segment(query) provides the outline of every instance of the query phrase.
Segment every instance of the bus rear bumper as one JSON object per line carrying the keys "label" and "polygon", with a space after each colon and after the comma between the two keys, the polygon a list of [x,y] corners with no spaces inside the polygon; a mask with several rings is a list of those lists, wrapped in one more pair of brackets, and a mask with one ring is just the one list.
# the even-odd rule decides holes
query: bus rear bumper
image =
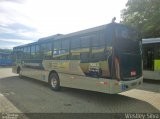
{"label": "bus rear bumper", "polygon": [[143,84],[143,77],[140,77],[140,78],[130,81],[120,81],[114,80],[116,81],[112,82],[112,84],[110,92],[112,94],[119,93],[130,90],[131,89],[135,88],[142,84]]}

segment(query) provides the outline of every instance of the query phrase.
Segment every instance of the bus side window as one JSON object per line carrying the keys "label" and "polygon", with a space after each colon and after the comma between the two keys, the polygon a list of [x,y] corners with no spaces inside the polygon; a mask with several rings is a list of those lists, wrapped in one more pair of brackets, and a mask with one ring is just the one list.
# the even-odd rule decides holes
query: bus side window
{"label": "bus side window", "polygon": [[40,59],[40,44],[37,44],[35,47],[35,57],[36,59]]}
{"label": "bus side window", "polygon": [[92,37],[91,41],[92,41],[91,45],[92,44],[91,48],[92,46],[90,61],[93,62],[98,62],[102,60],[102,57],[104,53],[105,45],[105,39],[106,38],[102,37],[103,33],[99,34],[101,33],[94,33],[96,34]]}
{"label": "bus side window", "polygon": [[20,48],[17,48],[17,59],[20,59]]}
{"label": "bus side window", "polygon": [[35,45],[32,45],[31,48],[31,59],[35,59]]}
{"label": "bus side window", "polygon": [[53,50],[53,59],[58,60],[60,59],[60,55],[61,47],[61,40],[55,40],[53,43],[53,47],[54,45]]}
{"label": "bus side window", "polygon": [[23,52],[22,50],[24,49],[20,48],[17,48],[17,59],[21,59],[23,55],[22,51]]}
{"label": "bus side window", "polygon": [[40,45],[40,58],[43,59],[44,59],[44,55],[45,57],[44,53],[46,46],[47,45],[43,43],[41,44]]}
{"label": "bus side window", "polygon": [[23,59],[23,55],[24,51],[23,50],[25,49],[21,48],[20,49],[20,58]]}
{"label": "bus side window", "polygon": [[81,48],[89,48],[90,46],[90,37],[88,36],[83,36],[85,37],[81,37]]}
{"label": "bus side window", "polygon": [[70,44],[70,40],[68,39],[63,39],[62,42],[62,49],[60,51],[60,60],[69,60],[70,59],[69,55],[70,56],[69,50]]}
{"label": "bus side window", "polygon": [[71,41],[71,60],[79,60],[80,58],[80,46],[81,48],[80,43],[80,38],[76,37],[78,38],[73,38]]}
{"label": "bus side window", "polygon": [[27,58],[30,59],[30,49],[31,51],[30,46],[28,46],[27,53]]}
{"label": "bus side window", "polygon": [[13,61],[16,61],[16,48],[13,48],[13,53],[12,57]]}
{"label": "bus side window", "polygon": [[44,45],[42,44],[40,44],[40,59],[43,59],[44,55]]}
{"label": "bus side window", "polygon": [[27,57],[27,47],[24,47],[24,59],[28,58]]}
{"label": "bus side window", "polygon": [[89,62],[90,54],[90,37],[88,34],[87,36],[81,37],[81,46],[80,57],[80,61],[81,63],[85,63]]}
{"label": "bus side window", "polygon": [[105,34],[105,37],[107,41],[107,46],[112,46],[113,36],[113,29],[109,27],[110,28],[106,28],[105,32],[106,30]]}
{"label": "bus side window", "polygon": [[52,43],[50,42],[46,44],[46,47],[44,55],[45,53],[45,59],[51,59],[52,57]]}
{"label": "bus side window", "polygon": [[40,55],[41,55],[43,59],[51,59],[52,57],[52,43],[48,42],[46,43],[41,44],[40,51]]}

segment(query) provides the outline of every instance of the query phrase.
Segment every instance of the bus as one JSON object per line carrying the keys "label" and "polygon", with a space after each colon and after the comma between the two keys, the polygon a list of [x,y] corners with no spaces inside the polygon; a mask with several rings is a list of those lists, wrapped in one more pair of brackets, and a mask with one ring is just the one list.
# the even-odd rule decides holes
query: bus
{"label": "bus", "polygon": [[74,88],[87,90],[107,93],[112,94],[123,92],[136,87],[143,83],[142,70],[142,40],[138,37],[138,33],[133,29],[129,27],[122,24],[116,23],[110,23],[104,25],[80,31],[64,35],[62,34],[57,34],[49,37],[41,38],[36,42],[20,46],[14,47],[13,49],[15,62],[13,68],[13,72],[19,74],[20,76],[24,76],[40,80],[49,83],[51,89],[55,90],[59,90],[61,86],[64,87]]}
{"label": "bus", "polygon": [[143,47],[143,70],[144,68],[143,72],[143,75],[145,79],[160,80],[160,38],[149,38],[145,39],[142,39]]}
{"label": "bus", "polygon": [[12,64],[12,53],[10,53],[0,52],[0,66],[11,66]]}

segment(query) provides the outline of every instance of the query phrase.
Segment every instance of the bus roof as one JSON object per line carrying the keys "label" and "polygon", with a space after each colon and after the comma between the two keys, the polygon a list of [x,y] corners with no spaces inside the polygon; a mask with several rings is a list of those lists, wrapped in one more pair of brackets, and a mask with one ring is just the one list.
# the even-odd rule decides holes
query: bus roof
{"label": "bus roof", "polygon": [[107,25],[103,25],[99,26],[87,29],[75,32],[64,35],[61,36],[56,39],[58,39],[70,37],[80,35],[87,33],[96,31],[101,30],[105,28],[106,28]]}
{"label": "bus roof", "polygon": [[41,38],[37,41],[32,43],[26,44],[19,46],[13,47],[15,48],[20,47],[18,48],[28,46],[30,45],[34,45],[37,44],[51,41],[65,38],[72,37],[79,35],[82,35],[83,34],[92,32],[104,29],[108,26],[117,25],[125,26],[123,24],[115,23],[110,23],[108,24],[107,24],[91,28],[75,32],[63,35],[64,34],[57,34],[42,38]]}
{"label": "bus roof", "polygon": [[145,44],[156,43],[160,43],[160,38],[148,38],[146,39],[142,39],[142,43]]}
{"label": "bus roof", "polygon": [[54,35],[49,36],[47,37],[41,38],[37,41],[39,42],[48,41],[49,39],[49,42],[52,38],[52,40],[55,39],[60,36],[64,34],[56,34]]}

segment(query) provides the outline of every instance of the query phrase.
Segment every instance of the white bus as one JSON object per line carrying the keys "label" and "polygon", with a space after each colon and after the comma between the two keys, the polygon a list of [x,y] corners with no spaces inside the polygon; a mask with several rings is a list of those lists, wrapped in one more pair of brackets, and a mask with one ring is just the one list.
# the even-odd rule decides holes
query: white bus
{"label": "white bus", "polygon": [[142,60],[141,41],[138,37],[136,31],[124,25],[116,23],[111,23],[106,25],[105,25],[64,35],[59,34],[40,39],[36,42],[28,44],[22,46],[14,47],[13,51],[14,53],[14,61],[13,72],[28,77],[40,80],[49,83],[50,87],[54,90],[59,90],[60,86],[67,87],[89,90],[107,93],[113,94],[118,93],[134,88],[138,86],[143,83],[142,72]]}

